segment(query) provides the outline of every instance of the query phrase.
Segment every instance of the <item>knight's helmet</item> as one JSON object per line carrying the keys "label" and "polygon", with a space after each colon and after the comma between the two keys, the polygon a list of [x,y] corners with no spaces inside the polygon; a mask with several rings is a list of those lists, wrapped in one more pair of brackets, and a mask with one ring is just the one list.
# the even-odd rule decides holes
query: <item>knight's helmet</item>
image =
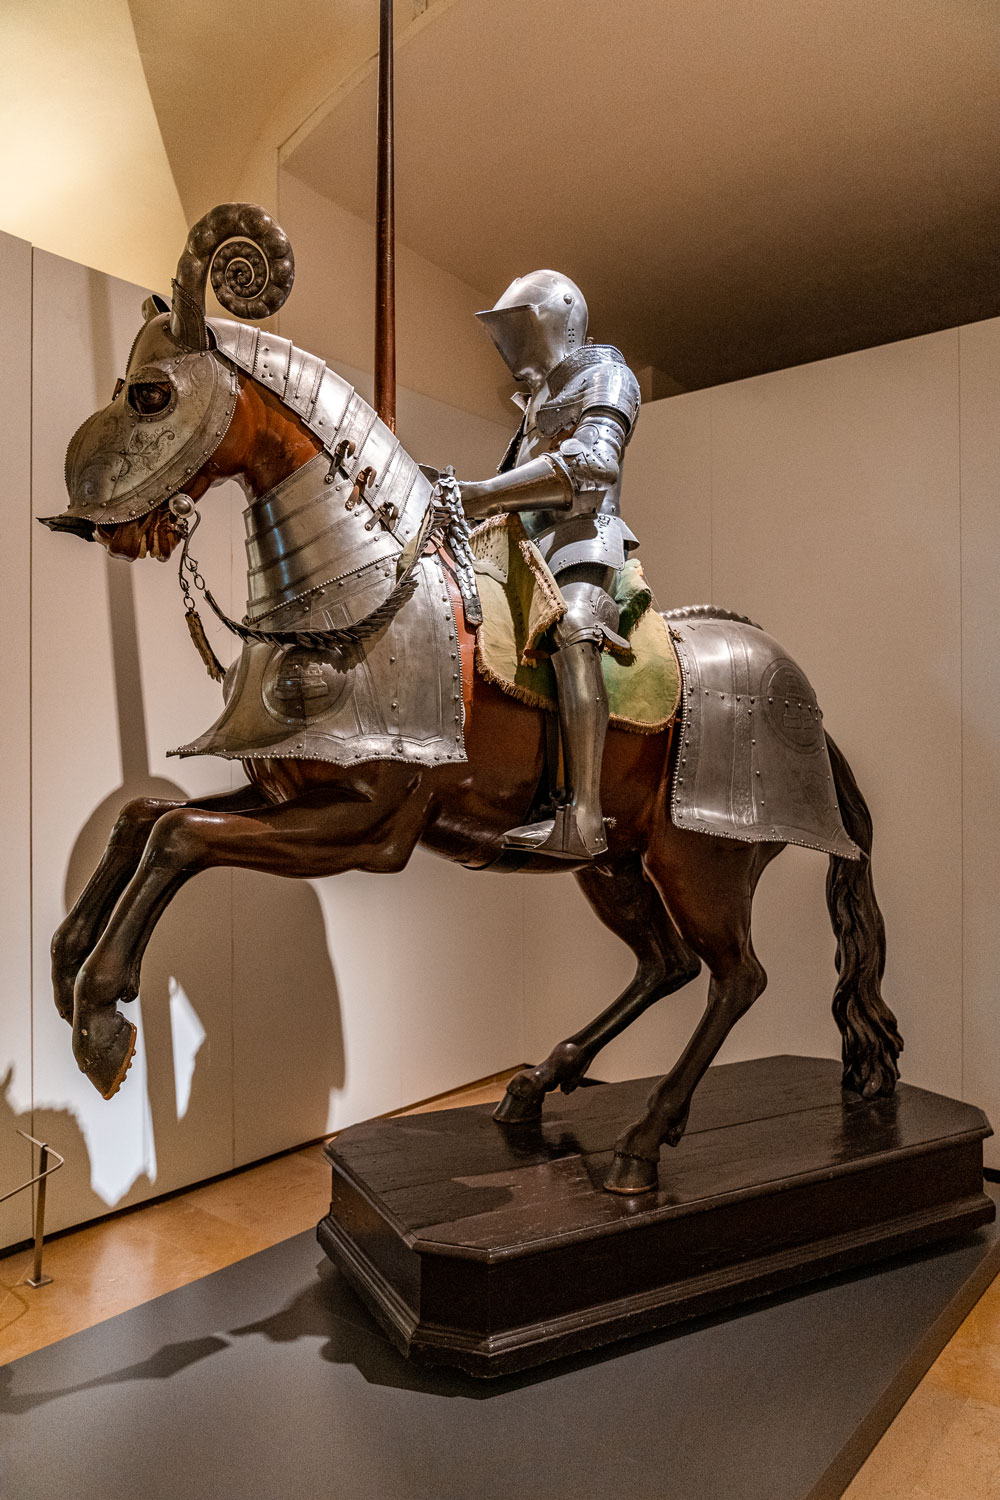
{"label": "knight's helmet", "polygon": [[491,309],[477,313],[477,317],[486,327],[501,356],[515,378],[537,387],[558,364],[585,341],[588,321],[587,304],[578,286],[566,276],[551,270],[539,270],[514,280]]}
{"label": "knight's helmet", "polygon": [[172,305],[155,295],[143,305],[144,324],[132,347],[124,379],[119,380],[110,404],[86,420],[69,442],[65,474],[71,506],[60,515],[40,519],[54,530],[68,530],[92,541],[95,525],[125,523],[143,516],[179,491],[220,446],[232,418],[239,390],[236,369],[218,353],[206,315],[206,289],[209,273],[217,299],[235,317],[262,320],[277,311],[287,298],[295,273],[290,245],[280,226],[262,208],[248,204],[223,204],[206,214],[191,230],[174,279]]}

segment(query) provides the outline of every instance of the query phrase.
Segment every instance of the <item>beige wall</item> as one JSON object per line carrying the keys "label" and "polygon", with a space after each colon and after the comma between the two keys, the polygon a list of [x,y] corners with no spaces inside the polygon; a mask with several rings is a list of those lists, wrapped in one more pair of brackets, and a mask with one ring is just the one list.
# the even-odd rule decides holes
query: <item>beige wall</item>
{"label": "beige wall", "polygon": [[[1000,926],[997,920],[997,899],[1000,888],[1000,663],[998,659],[997,584],[1000,558],[997,538],[1000,478],[1000,320],[991,320],[961,329],[959,339],[961,439],[962,693],[963,1009],[963,1077],[966,1096],[985,1105],[996,1129],[1000,1128]],[[987,1147],[992,1165],[1000,1166],[1000,1146],[994,1141]]]}
{"label": "beige wall", "polygon": [[[998,950],[993,910],[998,872],[997,752],[1000,735],[995,574],[1000,558],[996,502],[1000,471],[996,394],[1000,372],[1000,321],[916,339],[671,399],[645,407],[630,451],[624,497],[650,578],[663,608],[709,600],[757,618],[799,662],[817,689],[828,729],[848,756],[875,817],[873,872],[889,935],[885,991],[904,1032],[903,1076],[912,1083],[971,1098],[1000,1121],[1000,1028],[995,995]],[[722,1051],[723,1059],[786,1051],[837,1056],[840,1042],[828,1010],[834,981],[833,946],[824,900],[825,857],[791,848],[765,873],[755,905],[755,946],[770,976],[768,989]],[[527,1044],[536,1055],[601,1008],[631,973],[627,952],[584,914],[584,904],[570,885],[559,888],[546,921],[526,930],[526,961],[537,1003],[529,1001]],[[703,1003],[705,979],[648,1013],[602,1055],[593,1072],[610,1079],[667,1069],[688,1037]]]}
{"label": "beige wall", "polygon": [[[4,782],[0,803],[0,1027],[0,1197],[32,1176],[30,1148],[13,1133],[18,1128],[31,1132],[32,1029],[31,1024],[30,789],[31,675],[30,636],[30,535],[31,391],[25,374],[29,366],[31,319],[31,246],[26,242],[0,233],[0,320],[9,356],[0,365],[0,410],[2,414],[5,506],[4,563],[0,592],[0,746]],[[30,1232],[30,1194],[23,1194],[0,1206],[0,1246],[23,1238]]]}
{"label": "beige wall", "polygon": [[44,0],[8,0],[0,10],[0,228],[50,251],[165,291],[188,230],[154,115],[126,0]]}
{"label": "beige wall", "polygon": [[[370,371],[373,361],[375,238],[373,225],[351,214],[286,171],[280,173],[279,218],[292,243],[296,259],[296,286],[281,316],[281,332],[309,346],[328,351],[328,357]],[[400,385],[494,422],[510,426],[515,410],[510,401],[511,379],[486,333],[475,320],[474,313],[495,301],[504,287],[476,290],[399,244],[396,269],[397,333],[397,374]]]}

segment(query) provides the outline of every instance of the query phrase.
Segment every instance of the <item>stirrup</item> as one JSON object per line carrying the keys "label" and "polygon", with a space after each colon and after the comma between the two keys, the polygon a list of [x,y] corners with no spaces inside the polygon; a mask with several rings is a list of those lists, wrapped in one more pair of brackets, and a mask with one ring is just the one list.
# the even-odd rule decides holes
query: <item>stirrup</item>
{"label": "stirrup", "polygon": [[551,857],[577,861],[593,859],[606,852],[608,847],[603,825],[596,840],[586,840],[580,829],[575,810],[572,806],[558,808],[554,818],[512,829],[505,834],[503,847],[514,850],[535,852]]}

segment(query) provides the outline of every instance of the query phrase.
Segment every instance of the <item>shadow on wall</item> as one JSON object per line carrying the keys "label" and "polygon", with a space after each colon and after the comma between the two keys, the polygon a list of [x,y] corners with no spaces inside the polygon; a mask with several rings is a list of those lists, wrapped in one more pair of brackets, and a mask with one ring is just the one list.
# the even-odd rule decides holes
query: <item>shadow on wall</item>
{"label": "shadow on wall", "polygon": [[[243,871],[211,870],[196,877],[182,890],[161,919],[143,962],[140,1008],[145,1070],[138,1057],[122,1089],[147,1088],[144,1140],[117,1130],[88,1140],[70,1110],[35,1108],[33,1133],[47,1139],[67,1157],[61,1190],[73,1189],[73,1221],[80,1222],[116,1207],[222,1172],[260,1155],[321,1135],[327,1127],[331,1091],[343,1085],[345,1069],[340,1002],[319,901],[308,883],[255,876]],[[66,910],[75,902],[97,864],[122,805],[139,796],[186,802],[184,789],[150,771],[132,573],[128,563],[107,558],[107,567],[113,667],[123,782],[97,806],[77,835],[68,864],[64,891]],[[241,905],[239,931],[253,934],[252,962],[241,966],[248,979],[245,993],[232,992],[235,904]],[[121,1156],[114,1164],[96,1159],[107,1151]]]}

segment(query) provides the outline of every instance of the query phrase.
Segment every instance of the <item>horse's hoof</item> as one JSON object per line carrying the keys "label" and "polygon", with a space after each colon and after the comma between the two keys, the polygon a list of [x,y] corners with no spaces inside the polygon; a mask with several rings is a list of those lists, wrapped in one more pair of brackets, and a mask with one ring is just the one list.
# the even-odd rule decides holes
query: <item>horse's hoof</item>
{"label": "horse's hoof", "polygon": [[540,1096],[513,1091],[514,1078],[508,1086],[503,1097],[494,1110],[493,1119],[502,1124],[511,1125],[535,1123],[540,1120],[542,1112],[542,1101]]}
{"label": "horse's hoof", "polygon": [[115,1008],[106,1012],[97,1012],[87,1017],[85,1025],[81,1023],[74,1037],[74,1052],[79,1068],[90,1080],[105,1099],[111,1099],[117,1092],[125,1078],[134,1055],[137,1035],[136,1027],[122,1016]]}
{"label": "horse's hoof", "polygon": [[604,1182],[604,1190],[621,1195],[633,1196],[654,1190],[658,1185],[657,1162],[630,1155],[617,1150]]}

